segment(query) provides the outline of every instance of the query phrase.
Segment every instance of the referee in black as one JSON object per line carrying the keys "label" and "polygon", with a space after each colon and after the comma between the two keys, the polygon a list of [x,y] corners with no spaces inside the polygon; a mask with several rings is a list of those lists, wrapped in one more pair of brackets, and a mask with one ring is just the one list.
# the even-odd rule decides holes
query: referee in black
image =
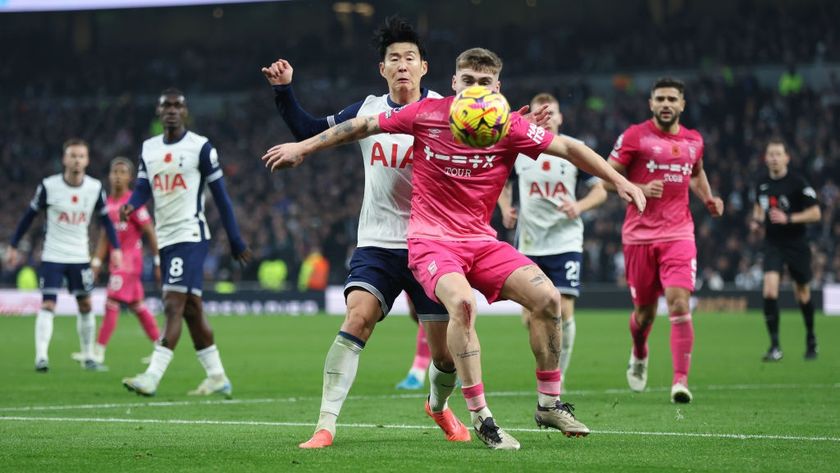
{"label": "referee in black", "polygon": [[802,313],[806,330],[806,345],[805,360],[812,360],[817,358],[817,345],[814,330],[814,309],[809,286],[812,277],[811,264],[811,254],[805,224],[820,221],[821,214],[815,191],[802,175],[788,170],[789,158],[784,141],[774,138],[769,141],[766,147],[764,159],[769,173],[759,181],[755,189],[756,200],[750,229],[756,231],[764,224],[765,232],[763,270],[764,274],[763,282],[764,316],[772,344],[762,360],[769,362],[780,361],[783,356],[779,342],[779,312],[778,297],[782,267],[786,265],[794,282],[794,293]]}

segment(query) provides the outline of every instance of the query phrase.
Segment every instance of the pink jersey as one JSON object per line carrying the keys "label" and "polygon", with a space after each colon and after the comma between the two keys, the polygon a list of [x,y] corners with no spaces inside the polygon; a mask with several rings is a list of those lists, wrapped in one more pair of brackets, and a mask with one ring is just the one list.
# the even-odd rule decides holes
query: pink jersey
{"label": "pink jersey", "polygon": [[658,129],[652,119],[642,123],[630,126],[618,139],[609,157],[627,168],[627,179],[634,183],[644,184],[654,180],[663,180],[664,188],[661,198],[648,198],[645,211],[641,216],[633,206],[628,206],[622,232],[623,244],[643,244],[679,240],[694,240],[694,226],[689,207],[689,186],[694,167],[701,161],[704,149],[703,139],[697,131],[680,126],[678,134],[669,134]]}
{"label": "pink jersey", "polygon": [[[123,255],[122,264],[118,271],[123,273],[138,274],[142,272],[142,226],[152,220],[145,206],[141,206],[138,210],[130,215],[128,221],[124,222],[120,221],[119,209],[129,201],[132,192],[126,192],[120,199],[112,196],[107,196],[107,207],[109,216],[115,227]],[[110,272],[116,271],[111,265]]]}
{"label": "pink jersey", "polygon": [[493,147],[482,149],[469,148],[455,142],[449,129],[449,110],[454,97],[429,98],[379,114],[379,125],[384,132],[414,135],[413,154],[412,202],[407,237],[452,241],[496,240],[496,233],[490,225],[490,220],[499,195],[520,152],[535,159],[547,148],[554,135],[540,127],[529,123],[518,114],[512,114],[509,134]]}

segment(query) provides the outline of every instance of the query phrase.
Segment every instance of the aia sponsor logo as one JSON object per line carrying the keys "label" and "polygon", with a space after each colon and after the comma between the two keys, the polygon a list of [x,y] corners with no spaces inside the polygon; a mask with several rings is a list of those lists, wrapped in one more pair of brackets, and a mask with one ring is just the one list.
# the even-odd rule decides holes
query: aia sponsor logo
{"label": "aia sponsor logo", "polygon": [[537,195],[536,196],[547,198],[554,198],[568,194],[567,190],[562,182],[550,183],[552,182],[531,182],[529,190],[529,197]]}
{"label": "aia sponsor logo", "polygon": [[153,183],[153,190],[163,192],[172,192],[177,190],[180,188],[186,191],[187,187],[182,174],[179,173],[175,174],[159,174],[154,176]]}
{"label": "aia sponsor logo", "polygon": [[371,166],[379,165],[387,167],[403,169],[413,164],[413,149],[409,146],[404,153],[399,153],[399,144],[391,143],[390,153],[387,155],[385,149],[382,144],[378,142],[374,142],[371,150],[370,163]]}
{"label": "aia sponsor logo", "polygon": [[63,211],[58,214],[58,222],[61,223],[71,225],[82,225],[88,223],[88,218],[86,212],[76,212],[72,211],[68,212]]}

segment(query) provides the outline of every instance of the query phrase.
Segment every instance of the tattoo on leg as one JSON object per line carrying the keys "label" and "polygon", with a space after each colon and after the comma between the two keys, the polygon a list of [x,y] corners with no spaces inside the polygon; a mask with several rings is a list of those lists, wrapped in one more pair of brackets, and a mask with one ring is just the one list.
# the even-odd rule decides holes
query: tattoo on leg
{"label": "tattoo on leg", "polygon": [[538,275],[529,280],[529,281],[533,286],[537,286],[545,282],[546,278],[542,275]]}
{"label": "tattoo on leg", "polygon": [[456,354],[459,358],[464,359],[472,357],[479,356],[480,354],[480,350],[471,350],[473,351],[469,351]]}

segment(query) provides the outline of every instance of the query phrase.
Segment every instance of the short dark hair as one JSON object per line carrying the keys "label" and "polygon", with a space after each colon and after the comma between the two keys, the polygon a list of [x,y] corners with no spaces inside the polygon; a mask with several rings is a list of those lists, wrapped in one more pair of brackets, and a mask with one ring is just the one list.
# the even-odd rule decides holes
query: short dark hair
{"label": "short dark hair", "polygon": [[658,89],[663,88],[674,88],[678,90],[680,94],[684,95],[685,91],[685,83],[678,79],[671,77],[659,77],[654,83],[651,89],[651,93]]}
{"label": "short dark hair", "polygon": [[778,136],[774,136],[770,138],[769,138],[765,146],[765,154],[770,145],[781,145],[786,153],[788,152],[786,143],[783,138],[782,138]]}
{"label": "short dark hair", "polygon": [[63,144],[63,152],[66,153],[67,149],[72,146],[83,146],[89,149],[88,143],[84,140],[80,138],[72,137],[74,138],[67,139]]}
{"label": "short dark hair", "polygon": [[419,51],[422,60],[426,58],[426,51],[422,44],[418,34],[407,20],[398,16],[390,16],[385,19],[384,25],[377,29],[372,40],[373,45],[377,48],[380,58],[384,60],[388,46],[392,44],[402,42],[415,44]]}

